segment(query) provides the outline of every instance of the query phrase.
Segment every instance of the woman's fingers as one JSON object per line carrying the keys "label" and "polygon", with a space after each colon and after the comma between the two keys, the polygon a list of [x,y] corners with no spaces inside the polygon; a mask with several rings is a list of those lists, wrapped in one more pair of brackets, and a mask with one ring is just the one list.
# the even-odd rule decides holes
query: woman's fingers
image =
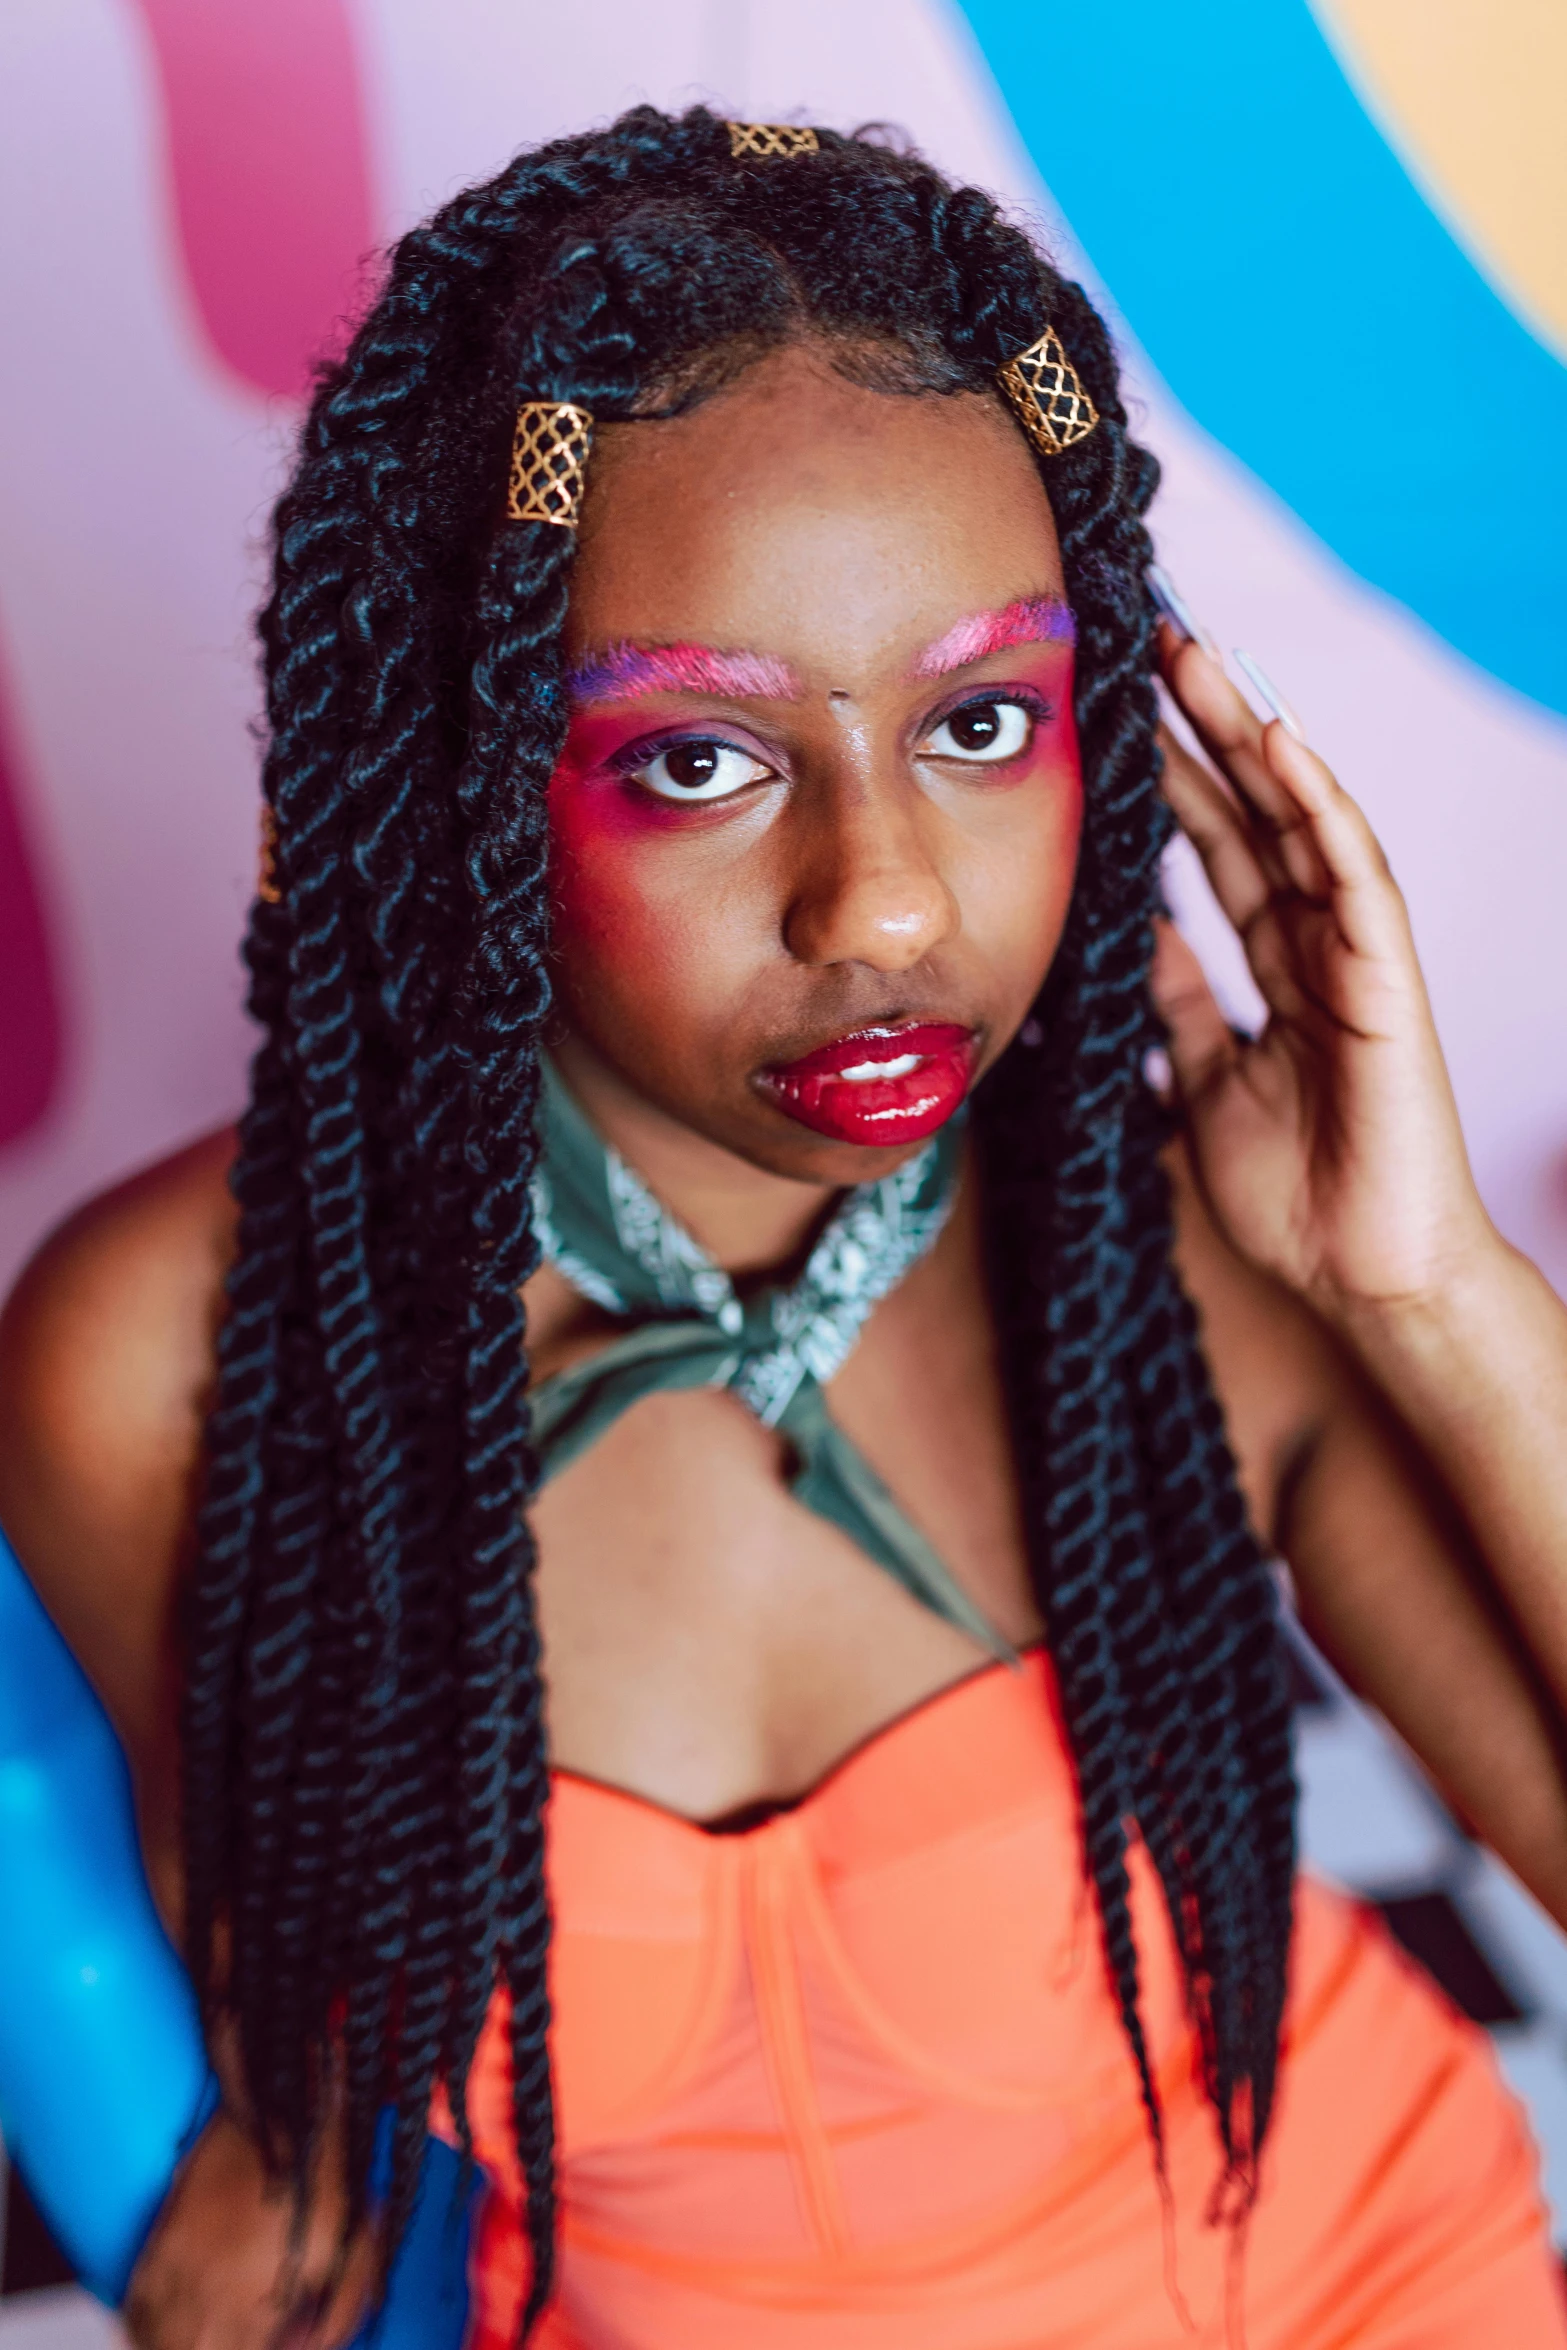
{"label": "woman's fingers", "polygon": [[1172,768],[1184,757],[1171,798],[1184,827],[1201,800],[1210,813],[1203,833],[1212,840],[1217,830],[1213,817],[1222,806],[1231,808],[1256,864],[1274,886],[1292,887],[1315,904],[1334,903],[1342,912],[1345,943],[1360,953],[1395,950],[1402,927],[1402,904],[1379,845],[1363,813],[1321,758],[1277,720],[1262,723],[1207,650],[1166,627],[1161,636],[1161,665],[1166,681],[1201,742],[1235,792],[1230,802],[1212,777],[1205,777],[1206,793],[1194,781],[1204,770],[1166,739]]}
{"label": "woman's fingers", "polygon": [[1269,853],[1267,835],[1248,810],[1202,764],[1166,733],[1164,790],[1180,823],[1195,847],[1220,908],[1240,938],[1253,976],[1270,1012],[1291,1023],[1320,1012],[1331,1018],[1342,1016],[1327,1008],[1334,989],[1327,962],[1339,933],[1334,882],[1321,858],[1314,855],[1312,891],[1299,887]]}
{"label": "woman's fingers", "polygon": [[1276,723],[1268,728],[1265,747],[1270,772],[1299,812],[1298,837],[1311,839],[1313,861],[1322,878],[1320,903],[1331,910],[1336,935],[1350,955],[1404,968],[1414,964],[1414,947],[1406,908],[1380,845],[1363,811],[1316,754]]}
{"label": "woman's fingers", "polygon": [[1302,916],[1318,926],[1329,901],[1326,874],[1316,875],[1319,894],[1307,894],[1284,871],[1250,816],[1216,778],[1178,744],[1166,736],[1165,792],[1180,824],[1195,846],[1220,908],[1240,938],[1259,988],[1272,1010],[1291,1017],[1298,1008],[1300,974],[1295,970],[1292,946],[1299,946]]}
{"label": "woman's fingers", "polygon": [[1161,669],[1167,686],[1223,778],[1223,783],[1166,736],[1167,797],[1197,847],[1220,904],[1243,938],[1257,981],[1276,1010],[1291,981],[1309,982],[1303,955],[1315,971],[1306,992],[1331,999],[1339,994],[1320,959],[1334,940],[1351,956],[1395,967],[1413,964],[1413,945],[1404,904],[1366,817],[1321,759],[1277,718],[1264,725],[1207,647],[1166,623],[1160,634]]}
{"label": "woman's fingers", "polygon": [[1241,808],[1219,783],[1165,728],[1159,729],[1164,758],[1163,792],[1184,832],[1191,839],[1226,917],[1243,936],[1280,877],[1267,871],[1263,850]]}
{"label": "woman's fingers", "polygon": [[1219,664],[1201,645],[1187,644],[1169,647],[1162,663],[1166,681],[1201,742],[1271,844],[1271,852],[1294,885],[1315,896],[1322,891],[1328,875],[1307,807],[1290,776],[1311,772],[1329,794],[1342,791],[1324,762],[1278,719],[1262,721]]}
{"label": "woman's fingers", "polygon": [[1167,626],[1160,638],[1161,670],[1166,686],[1205,750],[1233,787],[1259,815],[1276,822],[1290,819],[1290,806],[1270,772],[1263,748],[1264,725],[1218,661],[1194,639],[1179,640]]}
{"label": "woman's fingers", "polygon": [[1168,919],[1156,923],[1156,944],[1151,976],[1153,998],[1168,1030],[1170,1061],[1178,1092],[1187,1103],[1198,1099],[1237,1061],[1239,1046],[1215,999],[1195,953]]}
{"label": "woman's fingers", "polygon": [[1297,888],[1315,897],[1326,888],[1326,876],[1310,833],[1292,796],[1281,788],[1268,759],[1268,742],[1283,728],[1263,725],[1203,648],[1192,646],[1212,699],[1221,696],[1230,711],[1226,727],[1216,723],[1210,706],[1205,722],[1198,724],[1201,697],[1192,687],[1192,664],[1177,660],[1181,647],[1168,654],[1164,665],[1167,684],[1179,673],[1187,694],[1179,703],[1205,750],[1224,777],[1230,797],[1247,822],[1259,860],[1276,886]]}
{"label": "woman's fingers", "polygon": [[1269,728],[1267,752],[1271,772],[1290,795],[1310,833],[1328,883],[1342,936],[1354,952],[1373,954],[1400,951],[1407,936],[1407,924],[1401,898],[1380,845],[1362,810],[1315,754],[1289,736],[1282,727]]}

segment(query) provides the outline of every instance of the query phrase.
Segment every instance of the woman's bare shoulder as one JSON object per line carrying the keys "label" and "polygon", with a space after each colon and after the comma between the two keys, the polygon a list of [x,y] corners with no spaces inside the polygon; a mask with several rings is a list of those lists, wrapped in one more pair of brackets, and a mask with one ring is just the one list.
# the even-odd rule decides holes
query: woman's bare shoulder
{"label": "woman's bare shoulder", "polygon": [[101,1195],[73,1214],[36,1252],[0,1315],[0,1522],[43,1598],[102,1694],[124,1735],[136,1742],[158,1710],[179,1562],[188,1531],[237,1215],[226,1183],[235,1140],[229,1128],[196,1143]]}

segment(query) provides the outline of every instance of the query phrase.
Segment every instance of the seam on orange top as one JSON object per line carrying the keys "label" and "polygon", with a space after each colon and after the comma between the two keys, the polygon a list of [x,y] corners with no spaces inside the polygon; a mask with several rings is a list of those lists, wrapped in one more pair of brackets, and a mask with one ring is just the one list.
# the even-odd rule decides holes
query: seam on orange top
{"label": "seam on orange top", "polygon": [[[693,2126],[689,2129],[659,2130],[658,2143],[662,2149],[678,2152],[752,2155],[776,2152],[779,2140],[776,2120],[768,2126],[754,2129]],[[830,2135],[833,2146],[883,2141],[889,2126],[905,2126],[919,2119],[927,2110],[926,2105],[915,2101],[904,2107],[894,2107],[851,2121],[834,2122]]]}
{"label": "seam on orange top", "polygon": [[736,1884],[740,1853],[721,1846],[711,1856],[703,1893],[704,1925],[702,1936],[704,1956],[691,2006],[664,2065],[642,2089],[603,2114],[596,2129],[570,2150],[574,2153],[605,2143],[608,2132],[619,2133],[636,2122],[656,2119],[657,2108],[668,2101],[687,2081],[710,2044],[728,2008],[740,1938]]}
{"label": "seam on orange top", "polygon": [[[702,1964],[686,2016],[662,2067],[644,2087],[600,2115],[594,2129],[562,2149],[567,2160],[616,2139],[628,2127],[657,2118],[657,2111],[684,2086],[706,2052],[728,2010],[740,1939],[737,1893],[738,1853],[727,1848],[715,1849],[703,1893]],[[433,2133],[455,2148],[458,2136],[444,2083],[436,2086],[429,2123]],[[481,2164],[493,2186],[501,2184],[501,2174]],[[558,1943],[552,1948],[552,1964],[560,1947]]]}
{"label": "seam on orange top", "polygon": [[[799,1871],[799,1902],[810,1918],[823,1957],[839,1989],[867,2031],[915,2076],[977,2108],[1010,2112],[1037,2112],[1057,2106],[1062,2095],[1059,2083],[1029,2090],[952,2069],[933,2056],[885,2011],[861,1979],[842,1944],[814,1862],[808,1859]],[[1155,2067],[1155,2082],[1162,2098],[1173,2097],[1192,2075],[1194,2038],[1188,2029]],[[1078,2087],[1122,2088],[1123,2066],[1131,2068],[1130,2050],[1118,2049],[1114,2058]]]}
{"label": "seam on orange top", "polygon": [[1145,2156],[1151,2227],[1157,2215],[1156,2177],[1147,2139],[1147,2123],[1140,2110],[1126,2115],[1115,2143],[1104,2141],[1066,2158],[1043,2187],[1037,2186],[956,2227],[923,2230],[917,2239],[851,2251],[829,2268],[803,2254],[793,2261],[776,2257],[700,2256],[619,2238],[562,2206],[562,2238],[578,2249],[667,2280],[780,2307],[831,2308],[847,2288],[894,2310],[911,2286],[972,2285],[975,2263],[1004,2255],[1032,2242],[1049,2258],[1048,2229],[1064,2222],[1076,2197],[1092,2188],[1100,2176],[1135,2153]]}
{"label": "seam on orange top", "polygon": [[787,2153],[810,2227],[823,2251],[838,2259],[850,2250],[850,2233],[836,2165],[818,2099],[796,1957],[789,1934],[788,1896],[792,1851],[798,1836],[792,1823],[780,1823],[745,1842],[742,1886],[747,1941],[763,2056],[784,2127]]}

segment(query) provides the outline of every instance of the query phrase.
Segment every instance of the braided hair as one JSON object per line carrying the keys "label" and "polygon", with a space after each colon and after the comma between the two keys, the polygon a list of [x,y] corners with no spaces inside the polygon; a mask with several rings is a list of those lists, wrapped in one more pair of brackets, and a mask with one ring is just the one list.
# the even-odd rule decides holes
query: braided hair
{"label": "braided hair", "polygon": [[1163,841],[1143,523],[1158,468],[1129,438],[1109,340],[1092,307],[976,189],[955,188],[919,158],[829,132],[788,162],[735,160],[722,122],[638,107],[605,130],[536,149],[405,237],[347,356],[322,374],[275,527],[275,588],[263,617],[276,892],[256,905],[246,950],[262,1037],[233,1182],[240,1211],[188,1610],[183,1758],[190,1953],[205,2011],[234,2030],[250,2114],[271,2165],[302,2191],[331,2112],[346,2126],[351,2227],[363,2213],[378,2121],[390,2113],[389,2243],[410,2214],[432,2089],[445,2084],[467,2148],[466,2078],[495,1989],[509,1992],[515,2127],[533,2256],[526,2331],[552,2288],[554,2199],[543,1827],[547,1756],[527,1505],[535,1484],[520,1289],[538,1260],[528,1209],[547,980],[546,790],[567,729],[561,653],[573,535],[502,515],[508,448],[519,402],[570,400],[611,421],[700,399],[763,351],[806,337],[889,393],[992,389],[997,366],[1053,326],[1101,414],[1097,430],[1043,467],[1076,624],[1087,821],[1067,930],[1039,1003],[976,1102],[987,1243],[1029,1547],[1079,1775],[1083,1843],[1111,1980],[1161,2165],[1161,2116],[1140,2014],[1126,1853],[1139,1834],[1162,1877],[1232,2189],[1249,2194],[1273,2093],[1293,1879],[1293,1777],[1270,1578],[1248,1525],[1190,1307],[1174,1275],[1160,1113],[1141,1072],[1159,1032],[1147,985]]}

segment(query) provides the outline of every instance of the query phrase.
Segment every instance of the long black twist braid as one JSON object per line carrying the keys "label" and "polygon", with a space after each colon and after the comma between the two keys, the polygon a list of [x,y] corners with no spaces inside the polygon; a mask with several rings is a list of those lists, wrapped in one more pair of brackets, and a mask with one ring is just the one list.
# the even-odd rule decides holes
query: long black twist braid
{"label": "long black twist braid", "polygon": [[1078,1765],[1086,1847],[1114,1983],[1157,2144],[1161,2122],[1139,2016],[1125,1849],[1135,1827],[1159,1869],[1186,1976],[1231,2178],[1244,2204],[1271,2108],[1294,1865],[1294,1793],[1288,1707],[1269,1575],[1248,1525],[1190,1306],[1173,1271],[1171,1195],[1158,1153],[1166,1134],[1142,1067],[1162,1033],[1147,990],[1160,857],[1171,823],[1160,797],[1150,646],[1153,618],[1140,580],[1152,550],[1140,520],[1158,479],[1152,460],[1129,441],[1105,331],[1077,288],[1062,288],[1055,322],[1102,411],[1102,428],[1047,473],[1080,644],[1078,711],[1091,813],[1068,930],[1030,1028],[995,1073],[986,1104],[988,1247],[1006,1278],[995,1283],[1028,1521],[1046,1530],[1049,1561],[1041,1591]]}
{"label": "long black twist braid", "polygon": [[392,2109],[391,2239],[407,2218],[431,2089],[444,2080],[464,2133],[467,2070],[497,1983],[509,1991],[516,2127],[534,2256],[529,2322],[551,2289],[553,2199],[542,1811],[547,1765],[525,1506],[532,1488],[520,1289],[535,1259],[527,1206],[546,977],[544,792],[565,731],[559,652],[569,584],[569,534],[498,521],[512,414],[520,398],[575,399],[606,420],[708,393],[761,349],[806,334],[889,391],[988,390],[998,364],[1053,323],[1102,411],[1100,430],[1045,471],[1080,633],[1078,708],[1088,800],[1082,866],[1064,945],[1035,1015],[979,1103],[990,1242],[1030,1546],[1078,1761],[1085,1842],[1111,1974],[1157,2144],[1160,2109],[1141,2028],[1125,1854],[1135,1826],[1162,1874],[1233,2176],[1247,2185],[1270,2108],[1289,1921],[1293,1787],[1267,1574],[1247,1528],[1191,1314],[1170,1268],[1170,1206],[1141,1062],[1158,1033],[1146,985],[1161,843],[1142,521],[1156,469],[1128,439],[1110,349],[1096,315],[982,196],[883,148],[821,132],[821,153],[780,166],[734,163],[722,124],[639,108],[605,131],[530,154],[402,240],[378,304],[318,393],[277,529],[277,588],[264,620],[281,904],[258,906],[248,948],[262,1045],[234,1183],[242,1211],[189,1614],[185,1767],[192,1954],[208,2011],[236,2022],[249,2103],[274,2161],[302,2185],[328,2104],[341,2092],[357,2217],[379,2114]]}

